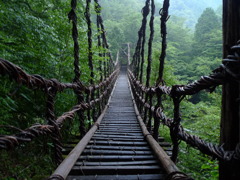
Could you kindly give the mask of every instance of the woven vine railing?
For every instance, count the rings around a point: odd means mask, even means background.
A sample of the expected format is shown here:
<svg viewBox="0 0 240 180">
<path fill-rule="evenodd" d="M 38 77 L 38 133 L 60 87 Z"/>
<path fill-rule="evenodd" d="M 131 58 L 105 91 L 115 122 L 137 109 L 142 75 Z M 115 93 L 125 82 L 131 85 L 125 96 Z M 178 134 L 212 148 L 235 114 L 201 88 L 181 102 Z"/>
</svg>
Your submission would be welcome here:
<svg viewBox="0 0 240 180">
<path fill-rule="evenodd" d="M 101 8 L 97 0 L 95 0 L 95 10 L 97 14 L 98 36 L 98 46 L 106 48 L 99 56 L 105 57 L 104 63 L 100 63 L 98 67 L 94 67 L 99 70 L 101 75 L 100 79 L 100 83 L 94 82 L 95 75 L 94 74 L 93 60 L 92 43 L 92 32 L 90 14 L 90 6 L 91 0 L 86 0 L 86 6 L 85 15 L 88 27 L 88 63 L 91 74 L 90 86 L 84 86 L 80 79 L 81 79 L 81 74 L 79 66 L 79 50 L 77 22 L 76 7 L 77 9 L 77 0 L 71 0 L 71 10 L 68 15 L 69 19 L 72 23 L 72 36 L 74 44 L 74 68 L 75 76 L 72 83 L 64 83 L 60 82 L 56 79 L 46 79 L 39 75 L 31 75 L 24 72 L 21 68 L 6 60 L 0 58 L 0 76 L 8 76 L 12 80 L 33 90 L 39 89 L 39 90 L 43 91 L 46 96 L 46 119 L 49 124 L 35 124 L 24 130 L 9 125 L 1 126 L 3 128 L 11 128 L 19 131 L 18 133 L 10 135 L 0 135 L 0 149 L 4 149 L 8 150 L 16 147 L 23 143 L 30 142 L 40 136 L 50 136 L 54 145 L 54 154 L 56 163 L 59 164 L 62 160 L 62 153 L 61 130 L 65 121 L 69 121 L 73 119 L 76 113 L 78 115 L 80 123 L 79 131 L 82 138 L 86 132 L 86 121 L 90 122 L 88 129 L 95 123 L 96 119 L 101 113 L 110 95 L 119 72 L 118 60 L 114 63 L 108 50 L 108 45 L 101 15 Z M 59 117 L 56 117 L 54 113 L 55 107 L 54 105 L 56 94 L 62 92 L 66 89 L 70 89 L 74 91 L 77 98 L 77 104 L 68 111 L 63 114 Z"/>
<path fill-rule="evenodd" d="M 54 154 L 56 163 L 59 164 L 62 160 L 62 154 L 61 129 L 66 121 L 71 121 L 77 113 L 80 124 L 79 130 L 81 138 L 94 123 L 103 110 L 106 104 L 118 75 L 119 71 L 118 59 L 114 64 L 110 52 L 101 15 L 101 7 L 98 2 L 98 0 L 94 0 L 94 9 L 96 13 L 97 26 L 98 30 L 97 42 L 98 46 L 107 49 L 97 54 L 101 57 L 105 59 L 98 64 L 98 68 L 93 66 L 92 22 L 90 12 L 91 0 L 86 0 L 85 18 L 87 23 L 88 57 L 88 64 L 90 72 L 90 86 L 86 86 L 81 82 L 81 78 L 78 35 L 76 8 L 77 8 L 77 0 L 71 0 L 71 10 L 67 16 L 72 23 L 72 37 L 74 44 L 74 71 L 75 75 L 72 82 L 66 83 L 61 82 L 56 79 L 47 79 L 39 75 L 32 75 L 25 72 L 18 66 L 4 59 L 0 59 L 0 76 L 8 76 L 10 80 L 27 87 L 33 90 L 37 89 L 42 91 L 46 97 L 46 116 L 47 124 L 35 124 L 23 130 L 9 125 L 1 125 L 0 128 L 16 129 L 18 133 L 10 135 L 0 135 L 0 149 L 12 149 L 24 143 L 33 141 L 36 138 L 42 136 L 50 136 L 54 145 Z M 169 6 L 169 0 L 164 0 L 162 9 L 158 12 L 160 13 L 162 45 L 161 53 L 159 59 L 159 67 L 158 76 L 154 86 L 150 86 L 152 58 L 152 47 L 154 35 L 154 23 L 155 7 L 154 0 L 147 0 L 142 10 L 142 23 L 138 35 L 138 39 L 132 61 L 128 61 L 128 75 L 133 95 L 139 111 L 149 131 L 157 141 L 159 136 L 159 127 L 161 123 L 169 127 L 173 146 L 172 160 L 176 163 L 178 155 L 180 141 L 184 141 L 189 145 L 199 150 L 205 154 L 222 161 L 240 161 L 240 145 L 238 144 L 234 151 L 226 151 L 222 145 L 217 145 L 207 142 L 196 136 L 190 134 L 185 131 L 181 124 L 180 106 L 181 102 L 186 95 L 192 95 L 204 90 L 211 92 L 218 86 L 222 85 L 228 82 L 235 81 L 239 82 L 240 76 L 239 72 L 240 64 L 240 40 L 236 45 L 232 47 L 232 54 L 223 60 L 222 64 L 208 76 L 203 76 L 198 80 L 190 84 L 184 85 L 174 85 L 170 87 L 164 84 L 163 76 L 167 45 L 167 28 L 166 24 L 169 18 L 168 12 Z M 63 113 L 60 117 L 56 117 L 54 112 L 55 108 L 54 104 L 56 95 L 67 89 L 72 89 L 76 95 L 77 104 L 71 108 L 68 112 Z M 169 96 L 173 102 L 173 118 L 168 118 L 164 113 L 162 106 L 162 95 Z M 147 55 L 145 55 L 147 20 L 150 13 L 150 33 L 148 43 Z M 95 69 L 100 71 L 100 83 L 96 81 Z M 179 173 L 169 175 L 169 179 L 178 179 Z M 144 64 L 147 56 L 146 76 L 144 79 Z M 87 128 L 85 121 L 89 122 Z M 147 82 L 143 82 L 145 78 Z"/>
<path fill-rule="evenodd" d="M 218 86 L 231 81 L 239 81 L 239 71 L 240 63 L 239 59 L 240 55 L 240 40 L 237 45 L 232 47 L 232 54 L 222 61 L 224 62 L 208 76 L 203 76 L 198 80 L 190 84 L 184 85 L 174 85 L 171 87 L 164 85 L 163 80 L 164 63 L 166 54 L 167 42 L 167 30 L 166 23 L 169 18 L 168 12 L 169 6 L 169 0 L 164 0 L 163 7 L 160 11 L 162 45 L 161 55 L 159 59 L 160 63 L 157 81 L 155 86 L 150 87 L 149 82 L 151 74 L 151 58 L 153 34 L 154 5 L 154 0 L 146 0 L 146 3 L 142 11 L 143 16 L 142 25 L 138 33 L 139 38 L 135 50 L 131 64 L 129 64 L 128 74 L 132 90 L 136 103 L 144 121 L 148 128 L 149 132 L 152 132 L 153 137 L 158 141 L 160 123 L 169 127 L 173 146 L 172 160 L 176 163 L 177 159 L 180 141 L 184 141 L 189 145 L 199 150 L 203 153 L 219 160 L 226 161 L 240 161 L 240 144 L 237 145 L 234 151 L 226 151 L 223 146 L 214 144 L 207 142 L 196 136 L 190 134 L 185 131 L 181 124 L 180 105 L 181 102 L 186 95 L 192 95 L 204 90 L 208 90 L 208 92 L 212 92 Z M 151 5 L 150 30 L 150 36 L 148 44 L 148 56 L 146 75 L 146 84 L 144 85 L 142 80 L 143 78 L 143 69 L 144 57 L 146 22 L 147 17 L 150 11 L 150 3 Z M 168 118 L 164 113 L 162 106 L 162 95 L 166 95 L 172 98 L 174 108 L 173 113 L 173 118 Z M 153 119 L 155 123 L 152 123 Z"/>
</svg>

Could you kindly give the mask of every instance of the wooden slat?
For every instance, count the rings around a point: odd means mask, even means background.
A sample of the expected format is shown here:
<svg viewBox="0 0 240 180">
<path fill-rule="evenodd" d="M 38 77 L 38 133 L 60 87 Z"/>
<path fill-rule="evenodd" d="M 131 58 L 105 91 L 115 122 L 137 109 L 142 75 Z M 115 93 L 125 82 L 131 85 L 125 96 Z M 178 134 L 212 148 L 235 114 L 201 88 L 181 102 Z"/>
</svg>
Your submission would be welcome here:
<svg viewBox="0 0 240 180">
<path fill-rule="evenodd" d="M 109 121 L 104 121 L 104 122 L 102 122 L 102 125 L 114 125 L 114 126 L 121 125 L 122 126 L 122 125 L 127 125 L 128 127 L 129 125 L 135 126 L 138 125 L 138 122 L 136 121 L 133 122 L 133 121 L 112 121 L 112 120 L 109 120 Z M 108 122 L 111 121 L 111 122 Z"/>
<path fill-rule="evenodd" d="M 100 175 L 107 174 L 109 175 L 114 174 L 122 174 L 122 175 L 127 173 L 128 174 L 137 174 L 156 173 L 160 173 L 161 171 L 161 167 L 157 165 L 153 165 L 151 166 L 74 166 L 71 171 L 71 174 L 74 175 L 89 175 L 96 174 Z"/>
<path fill-rule="evenodd" d="M 57 168 L 54 172 L 52 176 L 56 175 L 60 176 L 64 179 L 66 179 L 73 166 L 83 151 L 87 144 L 90 140 L 94 133 L 98 128 L 98 127 L 102 120 L 107 110 L 108 106 L 108 105 L 106 105 L 100 116 L 98 118 L 96 122 L 76 146 L 69 154 L 64 160 Z M 109 104 L 113 92 L 112 92 L 108 101 L 108 104 Z M 113 89 L 114 90 L 116 86 L 116 82 Z"/>
<path fill-rule="evenodd" d="M 105 133 L 104 132 L 107 134 L 108 133 L 133 133 L 131 134 L 137 133 L 137 134 L 142 132 L 139 130 L 132 130 L 128 131 L 126 130 L 116 131 L 116 129 L 112 129 L 106 128 L 104 129 L 102 129 L 97 132 L 101 133 Z"/>
<path fill-rule="evenodd" d="M 92 140 L 108 141 L 132 141 L 132 140 L 136 141 L 140 141 L 140 142 L 144 140 L 144 138 L 114 138 L 100 137 L 93 137 Z"/>
<path fill-rule="evenodd" d="M 146 136 L 146 139 L 153 150 L 155 155 L 156 155 L 158 159 L 161 163 L 161 164 L 167 172 L 169 174 L 177 172 L 179 172 L 179 170 L 172 160 L 170 158 L 163 149 L 150 134 L 147 129 L 147 128 L 144 123 L 142 118 L 141 117 L 134 99 L 133 100 L 133 102 L 135 110 L 139 123 L 144 135 Z M 132 97 L 134 96 L 133 95 L 131 91 Z"/>
<path fill-rule="evenodd" d="M 135 113 L 135 111 L 125 75 L 121 75 L 118 80 L 116 91 L 113 92 L 109 107 L 103 118 L 99 127 L 90 140 L 72 168 L 67 179 L 71 180 L 84 179 L 103 179 L 105 180 L 112 179 L 164 179 L 166 174 L 162 167 L 159 164 L 159 162 L 154 155 L 142 132 L 141 127 Z M 167 148 L 172 148 L 168 144 L 163 143 L 164 138 L 160 138 L 160 142 Z M 72 144 L 68 146 L 65 146 L 65 152 L 72 148 Z"/>
<path fill-rule="evenodd" d="M 99 145 L 107 144 L 110 145 L 125 146 L 123 145 L 136 146 L 146 146 L 148 145 L 147 142 L 143 141 L 138 142 L 134 142 L 120 141 L 96 141 L 92 140 L 88 143 L 92 144 Z"/>
<path fill-rule="evenodd" d="M 127 138 L 134 139 L 143 139 L 144 138 L 143 135 L 138 136 L 134 136 L 124 135 L 126 136 L 122 135 L 110 135 L 98 134 L 94 134 L 93 138 L 94 137 L 99 137 L 114 138 L 125 138 L 129 139 Z"/>
<path fill-rule="evenodd" d="M 67 180 L 154 180 L 165 179 L 165 175 L 161 174 L 148 174 L 146 175 L 103 175 L 87 176 L 68 176 Z"/>
<path fill-rule="evenodd" d="M 111 132 L 109 132 L 105 131 L 107 132 L 99 131 L 94 134 L 98 134 L 113 135 L 121 135 L 126 136 L 124 135 L 131 136 L 135 136 L 142 135 L 142 133 L 138 132 L 140 133 L 135 133 L 131 132 L 133 133 L 127 132 L 123 133 L 125 132 L 115 132 L 117 131 Z"/>
<path fill-rule="evenodd" d="M 80 156 L 78 160 L 91 161 L 97 161 L 95 160 L 104 161 L 110 161 L 108 162 L 115 161 L 128 161 L 133 160 L 131 161 L 144 160 L 151 160 L 155 159 L 155 156 L 151 154 L 149 155 L 130 155 L 126 156 L 128 155 L 123 156 L 113 155 L 84 155 Z"/>
<path fill-rule="evenodd" d="M 115 146 L 107 145 L 109 146 L 94 145 L 89 145 L 85 147 L 87 148 L 85 149 L 103 149 L 118 150 L 150 150 L 148 151 L 152 150 L 148 147 L 144 147 L 140 146 L 142 147 L 134 146 L 136 147 L 128 146 Z"/>
<path fill-rule="evenodd" d="M 92 149 L 88 150 L 90 149 L 85 149 L 82 154 L 85 155 L 83 154 L 99 155 L 104 155 L 102 154 L 107 155 L 144 155 L 148 154 L 146 155 L 152 154 L 152 151 L 146 151 L 148 150 L 143 151 L 135 150 L 137 151 L 131 150 L 133 151 L 125 150 L 98 150 Z"/>
<path fill-rule="evenodd" d="M 158 163 L 158 161 L 154 160 L 147 160 L 145 161 L 125 161 L 119 162 L 121 161 L 117 162 L 87 162 L 81 161 L 83 162 L 76 162 L 75 165 L 78 166 L 127 166 L 132 165 L 130 166 L 135 165 L 157 165 Z"/>
</svg>

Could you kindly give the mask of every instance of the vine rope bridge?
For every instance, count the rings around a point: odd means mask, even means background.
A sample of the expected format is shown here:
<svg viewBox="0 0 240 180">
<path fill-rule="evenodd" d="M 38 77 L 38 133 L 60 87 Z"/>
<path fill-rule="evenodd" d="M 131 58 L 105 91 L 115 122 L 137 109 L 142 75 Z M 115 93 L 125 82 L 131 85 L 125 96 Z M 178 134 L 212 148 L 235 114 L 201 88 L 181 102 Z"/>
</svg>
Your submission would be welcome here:
<svg viewBox="0 0 240 180">
<path fill-rule="evenodd" d="M 164 0 L 162 9 L 160 11 L 162 45 L 161 54 L 159 58 L 159 69 L 158 76 L 155 86 L 150 86 L 152 55 L 152 44 L 154 36 L 154 21 L 155 9 L 154 0 L 146 0 L 145 5 L 142 10 L 142 23 L 138 33 L 138 39 L 133 57 L 130 57 L 130 43 L 125 44 L 127 51 L 123 53 L 128 62 L 124 64 L 119 61 L 119 51 L 114 62 L 110 52 L 101 15 L 101 7 L 98 0 L 94 0 L 94 6 L 97 16 L 98 37 L 97 38 L 98 46 L 106 49 L 99 53 L 99 57 L 106 59 L 96 67 L 93 66 L 92 35 L 90 11 L 91 0 L 86 0 L 85 16 L 88 28 L 88 63 L 90 71 L 90 86 L 82 85 L 79 58 L 78 29 L 76 12 L 77 0 L 71 0 L 71 10 L 68 16 L 72 24 L 72 36 L 74 44 L 74 68 L 75 76 L 72 83 L 62 83 L 55 79 L 46 79 L 39 75 L 31 75 L 25 72 L 18 66 L 4 59 L 0 59 L 0 75 L 7 76 L 12 80 L 33 90 L 38 89 L 43 91 L 46 95 L 46 114 L 47 124 L 35 124 L 24 130 L 8 125 L 1 125 L 1 128 L 11 128 L 18 129 L 18 133 L 10 135 L 0 135 L 0 148 L 7 150 L 12 149 L 23 143 L 31 142 L 36 138 L 42 136 L 51 137 L 54 147 L 54 158 L 58 167 L 48 179 L 157 179 L 168 179 L 172 180 L 183 179 L 188 180 L 193 179 L 180 171 L 175 164 L 177 161 L 180 141 L 184 141 L 189 145 L 197 149 L 203 153 L 224 162 L 240 162 L 240 145 L 238 144 L 233 151 L 226 151 L 222 145 L 214 145 L 186 132 L 181 124 L 180 103 L 186 95 L 193 95 L 202 90 L 207 90 L 211 92 L 218 86 L 233 81 L 239 81 L 238 67 L 240 54 L 240 42 L 231 48 L 232 54 L 222 61 L 224 62 L 208 76 L 203 76 L 199 80 L 187 85 L 174 85 L 170 87 L 164 84 L 163 75 L 167 44 L 167 30 L 166 23 L 169 18 L 168 12 L 169 0 Z M 73 90 L 76 95 L 77 103 L 71 110 L 58 117 L 54 115 L 55 108 L 54 104 L 56 95 L 67 89 Z M 61 131 L 64 123 L 73 119 L 77 113 L 80 124 L 80 134 L 78 143 L 72 142 L 63 145 L 61 141 Z M 163 96 L 169 96 L 173 102 L 173 118 L 168 118 L 164 113 L 162 102 Z M 169 127 L 172 144 L 165 142 L 163 138 L 159 136 L 159 127 L 161 123 Z M 147 18 L 150 13 L 150 32 L 147 55 L 145 53 Z M 100 83 L 94 82 L 94 68 L 100 70 Z M 144 62 L 147 66 L 144 71 Z M 64 160 L 62 155 L 67 155 Z"/>
</svg>

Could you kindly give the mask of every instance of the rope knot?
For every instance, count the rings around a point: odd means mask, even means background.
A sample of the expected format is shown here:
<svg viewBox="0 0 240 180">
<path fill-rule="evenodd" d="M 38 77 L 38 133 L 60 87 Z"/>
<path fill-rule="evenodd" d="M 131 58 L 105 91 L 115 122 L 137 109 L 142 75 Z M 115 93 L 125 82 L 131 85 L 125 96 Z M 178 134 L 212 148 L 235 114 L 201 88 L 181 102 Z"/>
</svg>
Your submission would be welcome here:
<svg viewBox="0 0 240 180">
<path fill-rule="evenodd" d="M 150 1 L 149 3 L 150 0 L 147 0 L 146 3 L 146 5 L 142 8 L 142 12 L 143 16 L 147 16 L 148 15 L 150 11 L 149 5 Z"/>
</svg>

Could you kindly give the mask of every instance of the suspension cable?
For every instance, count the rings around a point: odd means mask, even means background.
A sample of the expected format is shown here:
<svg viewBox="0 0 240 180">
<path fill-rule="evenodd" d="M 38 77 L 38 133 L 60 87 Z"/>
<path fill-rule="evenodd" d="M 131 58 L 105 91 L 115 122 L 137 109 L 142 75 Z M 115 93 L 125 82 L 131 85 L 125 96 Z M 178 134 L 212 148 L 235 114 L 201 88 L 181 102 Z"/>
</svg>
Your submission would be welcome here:
<svg viewBox="0 0 240 180">
<path fill-rule="evenodd" d="M 145 51 L 144 49 L 145 45 L 146 31 L 147 17 L 148 15 L 150 10 L 149 9 L 150 0 L 146 0 L 145 6 L 142 10 L 143 15 L 142 24 L 142 38 L 141 53 L 141 58 L 140 73 L 140 81 L 142 84 L 143 73 L 144 57 L 144 51 Z"/>
<path fill-rule="evenodd" d="M 80 77 L 79 58 L 79 49 L 78 36 L 77 21 L 76 8 L 77 4 L 77 0 L 72 0 L 71 3 L 71 8 L 72 8 L 68 15 L 69 20 L 72 21 L 72 26 L 73 24 L 72 31 L 72 36 L 74 43 L 74 68 L 75 76 L 73 80 L 73 82 L 74 82 L 80 85 L 82 84 L 80 81 Z M 79 121 L 80 119 L 80 125 L 79 129 L 81 134 L 82 137 L 86 132 L 84 124 L 84 112 L 82 111 L 78 111 Z M 84 98 L 81 91 L 78 88 L 77 90 L 76 88 L 75 93 L 77 97 L 78 104 L 80 104 L 84 102 Z"/>
<path fill-rule="evenodd" d="M 150 35 L 148 45 L 148 55 L 146 79 L 146 87 L 149 87 L 150 83 L 151 72 L 152 58 L 152 44 L 154 36 L 154 23 L 155 5 L 154 0 L 151 0 L 151 15 L 149 24 L 150 28 Z M 148 116 L 148 124 L 147 126 L 149 131 L 151 131 L 152 123 L 152 113 L 153 112 L 149 111 L 149 115 L 148 112 L 148 108 L 145 108 L 144 117 L 144 122 L 146 122 L 147 118 L 147 114 Z M 152 106 L 152 95 L 147 93 L 145 97 L 145 98 L 147 102 L 149 98 L 150 106 Z"/>
<path fill-rule="evenodd" d="M 167 43 L 167 29 L 166 22 L 168 21 L 169 17 L 168 13 L 169 5 L 169 0 L 164 0 L 163 7 L 164 8 L 160 9 L 159 13 L 161 17 L 160 19 L 161 23 L 160 27 L 161 31 L 162 43 L 162 47 L 161 54 L 159 60 L 160 63 L 159 68 L 158 78 L 156 82 L 156 86 L 157 86 L 164 81 L 163 80 L 164 63 L 166 55 Z"/>
</svg>

